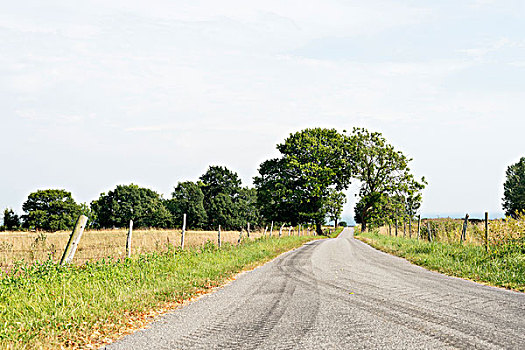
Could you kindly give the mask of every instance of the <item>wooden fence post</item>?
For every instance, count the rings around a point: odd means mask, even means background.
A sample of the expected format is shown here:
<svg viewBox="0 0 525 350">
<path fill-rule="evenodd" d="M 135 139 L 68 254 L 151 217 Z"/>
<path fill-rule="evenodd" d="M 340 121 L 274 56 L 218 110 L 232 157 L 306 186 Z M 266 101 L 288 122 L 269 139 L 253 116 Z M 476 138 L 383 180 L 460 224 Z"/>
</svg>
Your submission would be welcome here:
<svg viewBox="0 0 525 350">
<path fill-rule="evenodd" d="M 265 230 L 263 236 L 264 237 L 266 238 L 266 234 L 267 232 L 268 226 L 265 226 Z"/>
<path fill-rule="evenodd" d="M 130 220 L 126 243 L 126 257 L 129 258 L 131 257 L 131 242 L 133 227 L 133 220 Z"/>
<path fill-rule="evenodd" d="M 272 237 L 273 233 L 273 228 L 274 222 L 273 221 L 271 222 L 270 235 L 269 233 L 270 237 Z"/>
<path fill-rule="evenodd" d="M 406 235 L 406 217 L 403 217 L 403 237 L 407 236 Z"/>
<path fill-rule="evenodd" d="M 242 240 L 243 236 L 243 230 L 241 227 L 240 234 L 238 240 L 238 244 L 240 244 Z"/>
<path fill-rule="evenodd" d="M 282 230 L 284 226 L 284 224 L 280 227 L 279 234 L 279 238 L 281 238 L 282 234 Z"/>
<path fill-rule="evenodd" d="M 79 242 L 86 226 L 88 218 L 84 215 L 80 215 L 77 220 L 76 224 L 70 236 L 69 240 L 67 244 L 60 262 L 60 266 L 66 264 L 72 261 L 77 248 Z"/>
<path fill-rule="evenodd" d="M 292 226 L 290 226 L 288 232 L 288 236 L 292 235 L 291 234 Z"/>
<path fill-rule="evenodd" d="M 430 221 L 427 221 L 428 237 L 430 242 L 432 242 L 432 234 L 430 225 Z"/>
<path fill-rule="evenodd" d="M 250 224 L 248 221 L 247 226 L 247 237 L 250 238 Z"/>
<path fill-rule="evenodd" d="M 301 228 L 302 228 L 300 223 L 299 225 L 298 232 L 298 236 L 301 236 Z"/>
<path fill-rule="evenodd" d="M 220 248 L 222 243 L 221 240 L 221 227 L 219 224 L 218 229 L 218 247 Z"/>
<path fill-rule="evenodd" d="M 389 230 L 389 236 L 391 236 L 391 223 L 389 220 L 388 224 Z"/>
<path fill-rule="evenodd" d="M 412 217 L 409 217 L 409 238 L 411 238 L 412 228 Z"/>
<path fill-rule="evenodd" d="M 488 229 L 489 231 L 488 224 L 488 212 L 485 212 L 485 244 L 486 252 L 488 252 Z"/>
<path fill-rule="evenodd" d="M 421 216 L 419 213 L 418 218 L 417 234 L 417 240 L 419 240 L 421 231 Z"/>
<path fill-rule="evenodd" d="M 464 222 L 463 224 L 462 231 L 460 237 L 460 243 L 462 244 L 466 239 L 466 235 L 468 224 L 469 215 L 468 212 L 465 216 Z"/>
<path fill-rule="evenodd" d="M 184 249 L 185 232 L 186 228 L 186 214 L 183 214 L 183 223 L 182 227 L 181 242 L 181 249 Z"/>
</svg>

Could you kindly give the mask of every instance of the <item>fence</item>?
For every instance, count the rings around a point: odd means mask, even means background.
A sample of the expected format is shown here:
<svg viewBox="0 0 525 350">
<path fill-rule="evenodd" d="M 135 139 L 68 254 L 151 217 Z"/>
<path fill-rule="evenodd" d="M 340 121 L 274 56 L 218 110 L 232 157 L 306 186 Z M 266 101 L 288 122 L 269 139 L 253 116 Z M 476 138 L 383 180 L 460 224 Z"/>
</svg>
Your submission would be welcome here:
<svg viewBox="0 0 525 350">
<path fill-rule="evenodd" d="M 6 232 L 0 233 L 0 269 L 7 270 L 16 261 L 24 260 L 26 262 L 41 261 L 51 259 L 56 262 L 69 263 L 74 259 L 74 263 L 81 263 L 99 260 L 103 258 L 123 258 L 138 254 L 167 251 L 174 248 L 201 246 L 207 242 L 212 242 L 220 246 L 226 243 L 233 244 L 238 244 L 247 239 L 251 240 L 263 237 L 276 237 L 315 234 L 315 230 L 311 231 L 303 225 L 296 227 L 281 225 L 275 229 L 273 222 L 267 230 L 253 228 L 248 225 L 241 230 L 233 231 L 223 231 L 219 226 L 217 231 L 203 231 L 187 230 L 183 224 L 183 230 L 155 229 L 133 229 L 133 221 L 126 229 L 90 230 L 84 232 L 85 222 L 79 219 L 73 232 L 57 232 L 53 233 L 37 232 Z"/>
<path fill-rule="evenodd" d="M 506 244 L 507 242 L 521 240 L 525 239 L 525 216 L 521 216 L 517 218 L 497 219 L 489 220 L 486 212 L 483 219 L 473 219 L 467 214 L 461 219 L 444 218 L 434 219 L 422 219 L 419 217 L 414 220 L 406 220 L 386 226 L 382 226 L 379 230 L 380 234 L 433 241 L 451 243 L 465 243 L 485 246 Z"/>
</svg>

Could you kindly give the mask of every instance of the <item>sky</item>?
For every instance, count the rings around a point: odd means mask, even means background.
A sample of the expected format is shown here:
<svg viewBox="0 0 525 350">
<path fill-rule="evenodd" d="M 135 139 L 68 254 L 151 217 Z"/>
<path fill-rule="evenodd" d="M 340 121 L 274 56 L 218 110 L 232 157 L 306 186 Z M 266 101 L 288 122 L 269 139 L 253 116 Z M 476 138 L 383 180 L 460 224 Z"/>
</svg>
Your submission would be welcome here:
<svg viewBox="0 0 525 350">
<path fill-rule="evenodd" d="M 308 127 L 323 127 L 349 130 L 358 126 L 381 132 L 389 142 L 412 159 L 411 168 L 418 177 L 425 176 L 428 182 L 421 211 L 424 216 L 480 215 L 487 210 L 494 216 L 500 216 L 506 168 L 525 155 L 525 1 L 486 0 L 440 1 L 340 1 L 336 0 L 308 1 L 216 1 L 132 0 L 40 1 L 2 1 L 0 8 L 0 209 L 11 206 L 18 214 L 29 193 L 38 189 L 61 188 L 71 191 L 77 202 L 90 202 L 119 184 L 133 183 L 156 190 L 167 198 L 178 181 L 195 180 L 211 165 L 223 165 L 239 173 L 245 185 L 250 185 L 261 161 L 278 156 L 275 146 L 292 133 Z M 342 218 L 352 218 L 357 183 L 350 188 Z"/>
</svg>

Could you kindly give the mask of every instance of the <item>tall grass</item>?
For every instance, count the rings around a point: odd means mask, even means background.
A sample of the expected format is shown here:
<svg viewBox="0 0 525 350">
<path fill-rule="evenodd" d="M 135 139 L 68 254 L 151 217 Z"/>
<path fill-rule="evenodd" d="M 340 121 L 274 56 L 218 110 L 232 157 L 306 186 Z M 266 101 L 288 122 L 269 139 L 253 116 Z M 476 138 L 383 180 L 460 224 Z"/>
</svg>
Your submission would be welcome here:
<svg viewBox="0 0 525 350">
<path fill-rule="evenodd" d="M 237 246 L 227 243 L 220 249 L 210 242 L 200 247 L 194 247 L 184 251 L 171 246 L 165 251 L 137 255 L 130 259 L 105 259 L 76 266 L 61 267 L 51 260 L 33 264 L 17 263 L 9 274 L 3 273 L 0 279 L 0 348 L 32 349 L 37 348 L 74 348 L 100 345 L 132 329 L 143 325 L 151 315 L 189 299 L 223 283 L 237 273 L 243 270 L 265 262 L 283 252 L 299 246 L 309 240 L 319 238 L 314 236 L 286 237 L 280 238 L 262 238 L 248 241 Z"/>
</svg>

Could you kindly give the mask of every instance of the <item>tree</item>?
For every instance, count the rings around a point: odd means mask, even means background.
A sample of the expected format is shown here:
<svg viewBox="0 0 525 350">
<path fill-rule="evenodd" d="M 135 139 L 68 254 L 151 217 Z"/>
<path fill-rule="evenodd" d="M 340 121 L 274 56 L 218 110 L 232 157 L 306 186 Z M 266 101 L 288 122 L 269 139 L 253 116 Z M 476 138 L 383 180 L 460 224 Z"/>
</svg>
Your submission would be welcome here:
<svg viewBox="0 0 525 350">
<path fill-rule="evenodd" d="M 19 228 L 21 224 L 20 219 L 20 218 L 12 209 L 8 208 L 7 207 L 4 211 L 3 222 L 3 227 L 7 230 L 11 230 Z"/>
<path fill-rule="evenodd" d="M 187 214 L 187 222 L 189 227 L 196 228 L 203 228 L 207 222 L 207 215 L 203 203 L 204 199 L 204 195 L 200 187 L 196 183 L 189 181 L 185 182 L 179 182 L 173 191 L 171 200 L 167 201 L 166 205 L 168 209 L 172 214 L 175 226 L 182 225 L 183 214 Z"/>
<path fill-rule="evenodd" d="M 24 226 L 31 228 L 40 229 L 50 231 L 67 230 L 73 227 L 80 212 L 81 208 L 73 199 L 70 192 L 59 189 L 50 189 L 46 190 L 39 190 L 29 194 L 28 198 L 22 207 L 25 213 L 23 216 Z"/>
<path fill-rule="evenodd" d="M 257 189 L 259 202 L 263 215 L 276 221 L 287 221 L 294 225 L 300 222 L 315 222 L 317 234 L 322 234 L 321 226 L 326 217 L 327 211 L 326 201 L 327 201 L 331 190 L 341 190 L 349 184 L 351 175 L 347 165 L 348 157 L 345 156 L 344 137 L 334 129 L 315 128 L 306 129 L 291 135 L 281 144 L 277 145 L 277 149 L 281 152 L 282 157 L 263 162 L 259 169 L 260 176 L 254 177 L 254 183 Z"/>
<path fill-rule="evenodd" d="M 223 227 L 232 228 L 238 225 L 238 220 L 234 205 L 241 190 L 241 181 L 238 175 L 225 167 L 219 166 L 210 166 L 206 172 L 200 178 L 199 184 L 204 195 L 204 205 L 208 218 L 208 227 L 215 230 L 219 224 Z M 212 217 L 218 215 L 221 217 Z M 230 207 L 226 207 L 228 204 Z"/>
<path fill-rule="evenodd" d="M 252 228 L 261 224 L 261 215 L 259 209 L 257 205 L 257 190 L 254 188 L 243 187 L 239 191 L 238 195 L 235 199 L 234 205 L 236 221 L 236 225 L 239 227 L 245 227 L 249 222 Z"/>
<path fill-rule="evenodd" d="M 351 173 L 362 184 L 359 191 L 360 199 L 355 208 L 356 218 L 362 225 L 362 230 L 366 231 L 368 223 L 372 220 L 382 221 L 394 212 L 394 215 L 405 214 L 407 201 L 410 201 L 411 210 L 419 206 L 421 199 L 421 191 L 425 186 L 426 182 L 423 177 L 420 181 L 416 181 L 407 164 L 411 161 L 399 151 L 396 151 L 393 146 L 387 143 L 380 133 L 360 128 L 354 128 L 353 133 L 346 138 L 347 155 L 350 155 Z M 403 208 L 400 214 L 399 207 Z"/>
<path fill-rule="evenodd" d="M 325 203 L 325 210 L 329 219 L 334 222 L 334 226 L 337 228 L 339 219 L 343 210 L 343 206 L 346 201 L 346 197 L 344 193 L 334 189 L 330 189 L 328 197 Z"/>
<path fill-rule="evenodd" d="M 507 216 L 515 217 L 521 212 L 525 211 L 525 157 L 522 157 L 518 162 L 509 166 L 506 172 L 506 179 L 504 186 L 503 208 L 505 211 Z"/>
<path fill-rule="evenodd" d="M 221 193 L 234 197 L 238 192 L 241 185 L 241 181 L 236 173 L 231 171 L 225 167 L 219 166 L 210 166 L 206 172 L 200 177 L 201 183 L 201 189 L 206 200 L 209 200 Z"/>
<path fill-rule="evenodd" d="M 113 190 L 108 192 L 108 194 L 102 193 L 99 198 L 91 203 L 91 209 L 96 215 L 96 225 L 101 228 L 120 227 L 125 227 L 129 225 L 129 221 L 133 219 L 135 227 L 169 227 L 171 220 L 171 214 L 166 208 L 163 200 L 159 194 L 151 189 L 143 188 L 133 184 L 128 185 L 119 185 Z"/>
<path fill-rule="evenodd" d="M 227 194 L 223 193 L 219 193 L 210 200 L 207 213 L 208 213 L 210 227 L 216 228 L 219 224 L 223 229 L 231 229 L 240 228 L 236 219 L 234 204 L 231 197 Z"/>
</svg>

